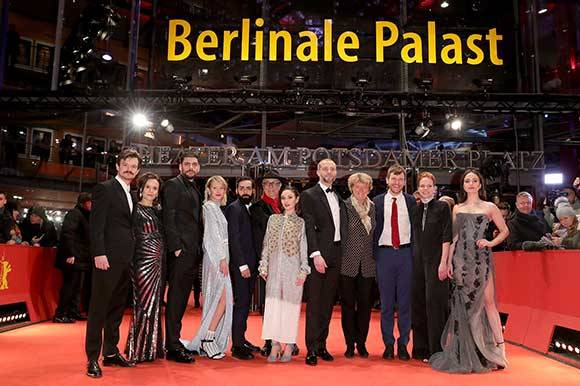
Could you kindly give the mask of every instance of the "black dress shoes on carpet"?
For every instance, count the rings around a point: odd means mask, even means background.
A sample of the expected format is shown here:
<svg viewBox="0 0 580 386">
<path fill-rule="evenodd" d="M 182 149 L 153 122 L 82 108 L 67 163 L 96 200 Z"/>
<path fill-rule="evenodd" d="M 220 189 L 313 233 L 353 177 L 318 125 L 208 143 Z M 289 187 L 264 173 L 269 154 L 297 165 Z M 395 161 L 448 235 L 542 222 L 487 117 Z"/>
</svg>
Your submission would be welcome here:
<svg viewBox="0 0 580 386">
<path fill-rule="evenodd" d="M 232 356 L 235 358 L 242 360 L 250 360 L 254 358 L 254 356 L 250 350 L 244 346 L 239 346 L 235 347 L 232 347 Z"/>
<path fill-rule="evenodd" d="M 344 354 L 345 357 L 348 358 L 353 358 L 355 354 L 355 351 L 354 346 L 347 346 L 347 348 Z"/>
<path fill-rule="evenodd" d="M 356 347 L 360 357 L 364 358 L 368 358 L 369 357 L 369 353 L 367 350 L 365 345 L 363 344 L 357 344 L 357 346 Z"/>
<path fill-rule="evenodd" d="M 258 353 L 261 351 L 260 347 L 254 345 L 250 342 L 246 340 L 243 345 L 243 347 L 253 353 Z"/>
<path fill-rule="evenodd" d="M 270 355 L 272 344 L 271 340 L 265 340 L 264 345 L 261 350 L 260 352 L 261 356 L 262 356 L 266 357 Z"/>
<path fill-rule="evenodd" d="M 190 363 L 195 362 L 195 360 L 192 355 L 191 355 L 184 350 L 186 349 L 180 348 L 182 349 L 172 350 L 168 350 L 166 356 L 166 360 L 168 360 L 180 363 Z"/>
<path fill-rule="evenodd" d="M 182 343 L 181 345 L 182 351 L 183 351 L 187 354 L 191 356 L 197 356 L 199 355 L 198 351 L 192 350 L 187 349 Z"/>
<path fill-rule="evenodd" d="M 76 322 L 76 320 L 67 316 L 54 316 L 53 321 L 53 323 L 60 323 L 67 324 L 71 324 Z"/>
<path fill-rule="evenodd" d="M 402 360 L 407 361 L 411 359 L 406 347 L 406 345 L 405 345 L 399 344 L 401 345 L 398 345 L 397 355 L 400 360 Z"/>
<path fill-rule="evenodd" d="M 384 352 L 382 356 L 384 360 L 390 360 L 394 359 L 394 346 L 391 344 L 387 344 Z"/>
<path fill-rule="evenodd" d="M 87 376 L 94 378 L 98 378 L 102 377 L 102 372 L 97 360 L 90 360 L 87 365 L 87 373 L 86 371 Z"/>
<path fill-rule="evenodd" d="M 135 363 L 127 360 L 119 353 L 116 354 L 111 356 L 104 356 L 103 361 L 103 366 L 108 366 L 129 367 L 134 367 Z"/>
<path fill-rule="evenodd" d="M 307 354 L 305 361 L 306 364 L 312 366 L 316 366 L 317 364 L 317 356 L 315 352 L 313 351 L 308 351 Z"/>
<path fill-rule="evenodd" d="M 334 357 L 325 349 L 321 349 L 316 352 L 317 357 L 318 357 L 325 361 L 333 361 L 334 359 Z"/>
<path fill-rule="evenodd" d="M 294 344 L 293 350 L 292 352 L 292 356 L 298 356 L 300 351 L 297 344 Z"/>
</svg>

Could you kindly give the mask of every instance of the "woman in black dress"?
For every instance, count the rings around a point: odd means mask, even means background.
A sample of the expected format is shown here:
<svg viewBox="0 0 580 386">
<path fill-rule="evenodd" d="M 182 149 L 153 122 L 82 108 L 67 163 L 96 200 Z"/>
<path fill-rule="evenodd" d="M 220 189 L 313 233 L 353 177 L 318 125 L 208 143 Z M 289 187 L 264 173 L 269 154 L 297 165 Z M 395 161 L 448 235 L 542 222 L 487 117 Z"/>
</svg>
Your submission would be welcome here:
<svg viewBox="0 0 580 386">
<path fill-rule="evenodd" d="M 132 264 L 131 274 L 133 289 L 133 311 L 126 348 L 128 359 L 135 362 L 152 361 L 157 358 L 163 358 L 163 336 L 161 325 L 160 307 L 162 292 L 162 259 L 165 247 L 160 210 L 158 208 L 158 194 L 160 190 L 161 181 L 159 177 L 152 173 L 146 173 L 139 180 L 139 201 L 133 213 L 133 227 L 136 248 Z"/>
</svg>

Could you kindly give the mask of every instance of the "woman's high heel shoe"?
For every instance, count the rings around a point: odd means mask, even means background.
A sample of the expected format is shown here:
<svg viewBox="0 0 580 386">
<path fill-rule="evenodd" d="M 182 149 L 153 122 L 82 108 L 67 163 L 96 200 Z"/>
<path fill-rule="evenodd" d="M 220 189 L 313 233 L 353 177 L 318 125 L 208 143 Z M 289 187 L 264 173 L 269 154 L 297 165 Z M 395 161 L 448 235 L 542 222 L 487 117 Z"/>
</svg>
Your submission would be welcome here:
<svg viewBox="0 0 580 386">
<path fill-rule="evenodd" d="M 267 358 L 267 362 L 272 363 L 276 362 L 278 360 L 280 353 L 281 348 L 280 343 L 272 341 L 272 345 L 270 354 Z"/>
<path fill-rule="evenodd" d="M 288 343 L 287 343 L 282 356 L 280 358 L 280 362 L 285 363 L 290 362 L 292 359 L 292 355 L 294 348 L 294 344 Z"/>
</svg>

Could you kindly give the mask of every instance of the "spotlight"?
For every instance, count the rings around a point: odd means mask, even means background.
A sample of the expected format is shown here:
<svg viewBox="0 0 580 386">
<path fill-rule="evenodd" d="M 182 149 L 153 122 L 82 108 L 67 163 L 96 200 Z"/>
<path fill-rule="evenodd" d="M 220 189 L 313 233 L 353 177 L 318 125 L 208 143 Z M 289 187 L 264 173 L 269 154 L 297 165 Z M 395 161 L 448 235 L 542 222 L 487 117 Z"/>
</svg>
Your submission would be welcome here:
<svg viewBox="0 0 580 386">
<path fill-rule="evenodd" d="M 161 120 L 160 124 L 162 128 L 166 128 L 168 127 L 170 123 L 168 119 L 165 118 Z"/>
<path fill-rule="evenodd" d="M 243 75 L 239 76 L 234 76 L 234 79 L 244 88 L 248 87 L 249 86 L 254 82 L 257 80 L 257 76 L 247 75 Z"/>
<path fill-rule="evenodd" d="M 86 67 L 82 65 L 80 65 L 76 70 L 76 72 L 81 72 L 86 70 Z"/>
<path fill-rule="evenodd" d="M 450 123 L 451 127 L 451 129 L 456 131 L 461 130 L 462 126 L 462 122 L 460 118 L 456 117 L 452 119 Z"/>
<path fill-rule="evenodd" d="M 547 8 L 543 8 L 539 10 L 538 13 L 539 14 L 543 14 L 548 12 L 548 9 Z"/>
<path fill-rule="evenodd" d="M 154 140 L 156 135 L 155 132 L 156 131 L 152 128 L 150 128 L 144 133 L 144 137 L 147 138 Z"/>
<path fill-rule="evenodd" d="M 430 132 L 430 129 L 425 125 L 423 121 L 421 121 L 416 127 L 415 129 L 415 133 L 421 138 L 423 138 L 427 136 Z"/>
<path fill-rule="evenodd" d="M 198 70 L 198 74 L 200 77 L 204 77 L 208 75 L 209 73 L 209 69 L 205 68 L 202 68 Z"/>
<path fill-rule="evenodd" d="M 101 55 L 101 59 L 104 61 L 108 62 L 112 61 L 113 57 L 110 53 L 104 53 Z"/>
<path fill-rule="evenodd" d="M 426 77 L 416 78 L 415 77 L 414 82 L 418 88 L 423 90 L 425 93 L 429 90 L 432 89 L 433 83 L 433 78 L 429 76 Z"/>
<path fill-rule="evenodd" d="M 163 118 L 160 122 L 159 126 L 165 131 L 168 133 L 172 133 L 174 131 L 174 127 L 172 124 L 167 118 Z"/>
<path fill-rule="evenodd" d="M 292 76 L 288 76 L 287 79 L 291 82 L 291 86 L 294 88 L 304 88 L 306 83 L 309 79 L 309 75 L 298 74 L 296 74 Z"/>
<path fill-rule="evenodd" d="M 145 127 L 149 125 L 149 123 L 150 123 L 144 113 L 135 113 L 132 118 L 132 122 L 134 127 L 140 129 Z"/>
<path fill-rule="evenodd" d="M 444 9 L 449 7 L 450 6 L 450 2 L 445 0 L 443 0 L 440 5 L 441 8 L 445 8 Z"/>
<path fill-rule="evenodd" d="M 484 79 L 475 79 L 474 78 L 473 83 L 485 93 L 486 93 L 492 89 L 494 83 L 494 79 L 492 78 L 486 78 Z"/>
<path fill-rule="evenodd" d="M 559 185 L 563 184 L 563 179 L 564 181 L 563 174 L 561 173 L 546 173 L 544 176 L 544 184 L 547 185 Z"/>
</svg>

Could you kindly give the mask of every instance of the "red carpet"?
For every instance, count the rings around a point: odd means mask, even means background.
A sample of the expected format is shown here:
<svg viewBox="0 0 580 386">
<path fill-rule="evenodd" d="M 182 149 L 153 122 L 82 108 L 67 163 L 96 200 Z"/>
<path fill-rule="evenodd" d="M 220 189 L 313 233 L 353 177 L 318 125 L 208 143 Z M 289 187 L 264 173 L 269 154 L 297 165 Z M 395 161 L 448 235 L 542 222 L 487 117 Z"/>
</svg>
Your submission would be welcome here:
<svg viewBox="0 0 580 386">
<path fill-rule="evenodd" d="M 379 314 L 374 311 L 368 343 L 368 348 L 371 354 L 369 359 L 356 358 L 348 360 L 343 357 L 344 344 L 340 322 L 340 311 L 334 312 L 328 349 L 336 357 L 333 363 L 320 362 L 316 369 L 304 365 L 304 314 L 301 320 L 299 344 L 302 353 L 289 364 L 267 364 L 264 358 L 260 357 L 252 361 L 241 361 L 228 357 L 220 362 L 201 358 L 194 364 L 179 364 L 162 360 L 148 364 L 143 364 L 131 369 L 103 368 L 104 377 L 100 379 L 90 379 L 85 374 L 84 334 L 85 322 L 78 322 L 73 325 L 60 325 L 47 322 L 7 332 L 0 334 L 0 384 L 5 386 L 56 385 L 80 386 L 85 385 L 188 385 L 292 385 L 296 386 L 311 385 L 427 385 L 491 385 L 496 386 L 523 385 L 580 385 L 580 370 L 513 345 L 506 346 L 510 366 L 506 370 L 480 375 L 452 375 L 436 372 L 418 361 L 402 362 L 397 360 L 388 362 L 381 359 L 383 347 L 380 337 Z M 189 309 L 184 322 L 184 337 L 191 337 L 198 326 L 200 311 Z M 260 337 L 261 317 L 257 315 L 250 317 L 248 339 L 257 345 L 262 343 Z M 122 330 L 121 342 L 124 343 L 129 319 L 126 314 Z"/>
</svg>

